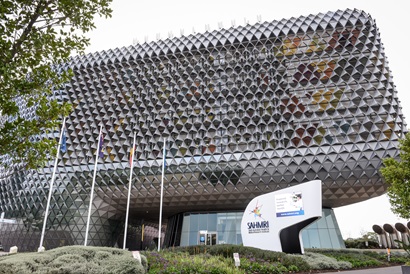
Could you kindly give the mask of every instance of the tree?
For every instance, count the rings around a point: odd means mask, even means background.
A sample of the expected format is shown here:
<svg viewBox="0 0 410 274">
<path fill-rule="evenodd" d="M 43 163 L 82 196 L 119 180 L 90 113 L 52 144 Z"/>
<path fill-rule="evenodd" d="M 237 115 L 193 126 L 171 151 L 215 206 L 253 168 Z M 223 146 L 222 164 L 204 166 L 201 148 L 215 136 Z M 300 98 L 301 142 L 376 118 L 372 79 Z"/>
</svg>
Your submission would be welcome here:
<svg viewBox="0 0 410 274">
<path fill-rule="evenodd" d="M 18 166 L 28 168 L 35 168 L 45 163 L 50 155 L 54 155 L 56 147 L 56 138 L 47 137 L 58 127 L 62 117 L 69 114 L 72 106 L 53 97 L 53 90 L 58 90 L 71 78 L 71 72 L 63 66 L 73 54 L 83 54 L 90 40 L 83 35 L 94 28 L 93 18 L 97 15 L 107 17 L 111 16 L 112 10 L 108 7 L 112 0 L 2 0 L 0 7 L 0 144 L 1 166 L 8 167 Z"/>
<path fill-rule="evenodd" d="M 361 238 L 366 241 L 369 241 L 378 242 L 378 238 L 377 233 L 373 232 L 372 232 L 361 231 Z"/>
<path fill-rule="evenodd" d="M 372 248 L 380 248 L 380 246 L 378 242 L 377 234 L 373 232 L 366 232 L 362 231 L 361 233 L 361 237 L 357 238 L 349 238 L 344 241 L 347 248 L 357 248 L 361 249 Z"/>
<path fill-rule="evenodd" d="M 407 133 L 404 139 L 399 140 L 400 144 L 399 145 L 400 152 L 399 156 L 400 160 L 398 161 L 393 158 L 388 158 L 383 160 L 384 167 L 380 170 L 385 180 L 388 185 L 387 193 L 392 207 L 392 211 L 399 216 L 406 219 L 410 219 L 410 133 Z"/>
</svg>

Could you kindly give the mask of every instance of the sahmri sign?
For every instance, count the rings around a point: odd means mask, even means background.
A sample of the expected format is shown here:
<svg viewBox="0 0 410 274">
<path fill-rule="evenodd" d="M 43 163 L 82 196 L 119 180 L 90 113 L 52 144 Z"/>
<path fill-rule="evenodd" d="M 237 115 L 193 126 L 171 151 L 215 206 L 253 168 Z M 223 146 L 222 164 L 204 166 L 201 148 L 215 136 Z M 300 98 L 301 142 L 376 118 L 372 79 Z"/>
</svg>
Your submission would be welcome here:
<svg viewBox="0 0 410 274">
<path fill-rule="evenodd" d="M 241 228 L 242 237 L 244 246 L 250 246 L 267 250 L 277 251 L 281 251 L 289 253 L 304 253 L 301 230 L 308 225 L 322 216 L 322 184 L 320 180 L 315 180 L 255 197 L 248 205 L 245 211 L 242 219 Z"/>
</svg>

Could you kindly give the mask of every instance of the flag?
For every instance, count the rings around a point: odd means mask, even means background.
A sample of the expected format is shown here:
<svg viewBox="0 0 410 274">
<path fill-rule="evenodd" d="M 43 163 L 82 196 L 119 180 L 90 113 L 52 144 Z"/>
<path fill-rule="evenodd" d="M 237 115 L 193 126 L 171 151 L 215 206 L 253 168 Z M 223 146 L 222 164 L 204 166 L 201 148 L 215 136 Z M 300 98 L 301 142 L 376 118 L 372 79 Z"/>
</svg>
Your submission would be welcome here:
<svg viewBox="0 0 410 274">
<path fill-rule="evenodd" d="M 136 149 L 136 147 L 132 148 L 131 148 L 130 152 L 129 161 L 130 167 L 132 164 L 132 157 Z"/>
<path fill-rule="evenodd" d="M 65 128 L 62 129 L 63 131 L 61 139 L 61 144 L 60 149 L 62 153 L 65 153 L 67 150 L 66 141 L 66 137 Z"/>
<path fill-rule="evenodd" d="M 104 137 L 102 133 L 101 133 L 100 137 L 99 152 L 99 156 L 100 158 L 104 158 L 104 146 L 103 148 L 104 142 Z"/>
</svg>

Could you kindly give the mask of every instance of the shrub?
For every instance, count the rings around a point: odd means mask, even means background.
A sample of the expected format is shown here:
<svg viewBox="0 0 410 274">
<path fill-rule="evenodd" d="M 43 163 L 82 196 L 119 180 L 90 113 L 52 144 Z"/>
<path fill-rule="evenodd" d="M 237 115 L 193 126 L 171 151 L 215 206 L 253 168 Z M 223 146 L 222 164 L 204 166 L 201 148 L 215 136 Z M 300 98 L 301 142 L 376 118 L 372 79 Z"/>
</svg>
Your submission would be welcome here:
<svg viewBox="0 0 410 274">
<path fill-rule="evenodd" d="M 148 261 L 146 257 L 147 256 L 145 256 L 141 254 L 140 257 L 141 255 L 141 263 L 144 269 L 145 273 L 148 271 Z"/>
<path fill-rule="evenodd" d="M 263 262 L 275 263 L 279 263 L 283 266 L 287 267 L 291 266 L 296 267 L 301 271 L 307 271 L 311 268 L 302 258 L 289 256 L 285 253 L 281 252 L 277 252 L 259 249 L 258 248 L 248 247 L 239 245 L 221 244 L 222 245 L 208 246 L 195 246 L 177 247 L 170 249 L 177 252 L 187 252 L 192 255 L 199 254 L 207 254 L 221 256 L 232 259 L 233 257 L 233 253 L 238 253 L 242 259 L 242 257 L 260 261 Z"/>
<path fill-rule="evenodd" d="M 84 273 L 93 273 L 97 274 L 104 273 L 130 273 L 141 274 L 145 273 L 144 266 L 137 262 L 132 256 L 130 252 L 114 248 L 102 247 L 67 246 L 39 253 L 20 253 L 12 255 L 0 257 L 0 274 L 11 274 L 16 273 L 20 274 L 31 273 L 44 273 L 67 274 L 74 273 L 79 274 Z M 146 258 L 142 256 L 142 260 L 146 262 Z"/>
<path fill-rule="evenodd" d="M 315 249 L 314 251 L 321 254 L 334 258 L 339 261 L 343 261 L 350 262 L 354 268 L 373 267 L 377 267 L 381 266 L 386 265 L 386 263 L 378 259 L 376 255 L 369 256 L 369 250 L 366 253 L 360 250 L 342 249 L 337 250 L 331 249 Z"/>
<path fill-rule="evenodd" d="M 348 262 L 343 261 L 339 261 L 334 258 L 318 253 L 308 252 L 307 252 L 303 255 L 292 255 L 294 256 L 303 258 L 309 265 L 312 269 L 318 270 L 333 269 L 339 270 L 340 269 L 350 269 L 352 268 L 352 264 Z"/>
<path fill-rule="evenodd" d="M 221 256 L 213 256 L 206 254 L 191 255 L 188 253 L 163 251 L 159 253 L 155 252 L 145 252 L 149 265 L 149 269 L 148 273 L 160 273 L 164 274 L 173 273 L 216 273 L 214 274 L 223 273 L 221 274 L 245 273 L 236 270 L 233 263 L 233 259 L 230 260 Z"/>
<path fill-rule="evenodd" d="M 231 273 L 234 269 L 237 271 L 232 273 L 284 273 L 300 271 L 307 271 L 311 268 L 302 258 L 291 256 L 281 252 L 276 252 L 241 246 L 224 244 L 225 245 L 205 246 L 196 246 L 176 247 L 164 250 L 159 253 L 145 251 L 149 265 L 150 273 L 186 273 L 180 271 L 186 271 L 184 262 L 187 258 L 191 258 L 191 266 L 188 273 L 212 273 Z M 237 268 L 234 267 L 233 253 L 239 253 L 241 262 L 241 266 Z M 201 258 L 202 262 L 199 263 L 202 267 L 196 267 L 194 261 L 192 261 L 193 256 Z M 209 268 L 205 272 L 201 272 L 203 265 L 207 265 L 208 261 L 213 262 L 205 269 Z"/>
<path fill-rule="evenodd" d="M 383 263 L 389 263 L 388 257 L 385 251 L 363 251 L 363 255 L 364 254 L 377 260 Z M 395 250 L 391 251 L 390 262 L 390 263 L 399 264 L 405 264 L 408 260 L 408 259 L 405 253 L 398 251 L 393 251 Z"/>
<path fill-rule="evenodd" d="M 380 248 L 379 243 L 376 241 L 371 239 L 365 240 L 367 239 L 347 239 L 349 240 L 345 240 L 345 244 L 346 248 L 368 249 L 373 249 Z"/>
<path fill-rule="evenodd" d="M 263 262 L 261 261 L 244 258 L 241 261 L 240 269 L 248 273 L 270 274 L 270 273 L 274 274 L 287 273 L 291 271 L 298 271 L 298 268 L 294 266 L 292 268 L 295 270 L 290 270 L 281 264 L 279 263 L 275 263 Z"/>
</svg>

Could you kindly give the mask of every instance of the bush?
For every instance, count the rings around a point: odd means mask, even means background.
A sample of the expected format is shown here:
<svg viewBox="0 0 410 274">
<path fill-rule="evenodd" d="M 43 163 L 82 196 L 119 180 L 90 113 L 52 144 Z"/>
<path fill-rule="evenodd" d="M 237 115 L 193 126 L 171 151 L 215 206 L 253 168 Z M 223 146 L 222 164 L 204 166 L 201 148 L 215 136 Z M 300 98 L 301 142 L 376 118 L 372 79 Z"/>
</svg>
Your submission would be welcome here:
<svg viewBox="0 0 410 274">
<path fill-rule="evenodd" d="M 352 264 L 348 262 L 343 261 L 339 261 L 334 258 L 318 253 L 308 252 L 307 252 L 303 255 L 292 255 L 295 256 L 300 257 L 304 259 L 309 265 L 312 269 L 318 270 L 333 269 L 337 270 L 344 269 L 350 269 L 352 268 Z"/>
<path fill-rule="evenodd" d="M 180 247 L 172 248 L 173 251 L 177 251 L 187 252 L 192 255 L 199 254 L 204 254 L 217 255 L 222 256 L 226 258 L 233 258 L 233 253 L 239 253 L 240 257 L 248 258 L 265 262 L 276 263 L 281 263 L 284 267 L 295 266 L 301 271 L 306 271 L 310 269 L 309 265 L 302 259 L 297 257 L 289 256 L 285 253 L 259 249 L 252 247 L 248 247 L 239 245 L 221 244 L 222 245 L 206 246 L 192 246 Z"/>
<path fill-rule="evenodd" d="M 114 248 L 101 247 L 67 246 L 39 253 L 20 253 L 12 255 L 0 257 L 0 274 L 11 274 L 16 273 L 20 274 L 31 273 L 42 273 L 65 274 L 76 273 L 80 274 L 93 273 L 97 274 L 104 273 L 142 274 L 146 272 L 143 266 L 133 258 L 130 252 Z M 142 256 L 142 263 L 146 262 L 146 258 Z"/>
<path fill-rule="evenodd" d="M 364 252 L 360 250 L 342 249 L 338 250 L 330 249 L 315 249 L 314 252 L 318 253 L 334 258 L 339 261 L 350 262 L 354 268 L 375 267 L 385 266 L 387 262 L 383 262 L 378 257 L 377 253 L 368 251 Z M 371 256 L 368 254 L 374 254 Z"/>
<path fill-rule="evenodd" d="M 295 266 L 289 267 L 294 270 L 289 269 L 284 266 L 280 263 L 275 263 L 265 262 L 257 260 L 245 258 L 241 259 L 240 269 L 246 272 L 247 273 L 270 274 L 271 273 L 275 274 L 286 273 L 293 271 L 298 271 L 299 269 Z"/>
<path fill-rule="evenodd" d="M 213 256 L 205 254 L 191 255 L 188 253 L 163 251 L 159 253 L 155 252 L 145 252 L 149 265 L 149 269 L 148 273 L 160 273 L 164 274 L 179 273 L 213 273 L 217 274 L 220 273 L 224 274 L 245 273 L 236 271 L 233 261 L 221 256 Z"/>
<path fill-rule="evenodd" d="M 201 266 L 207 264 L 207 260 L 213 259 L 212 265 L 217 266 L 214 273 L 229 273 L 235 269 L 233 257 L 233 253 L 239 253 L 241 262 L 241 266 L 232 273 L 284 273 L 300 271 L 307 271 L 311 268 L 302 258 L 291 256 L 281 252 L 276 252 L 241 246 L 224 244 L 225 245 L 205 246 L 195 246 L 177 247 L 164 250 L 159 253 L 145 251 L 149 264 L 150 273 L 158 273 L 154 271 L 161 271 L 161 273 L 172 273 L 172 271 L 179 273 L 186 273 L 181 271 L 181 265 L 185 265 L 183 261 L 188 257 L 192 258 L 193 256 L 202 258 Z M 204 272 L 199 268 L 194 268 L 194 263 L 187 273 L 211 273 L 208 271 Z"/>
<path fill-rule="evenodd" d="M 346 241 L 345 239 L 345 244 L 346 248 L 368 249 L 376 249 L 380 248 L 379 244 L 377 241 L 369 239 L 370 240 L 360 239 L 347 239 Z M 367 241 L 367 246 L 366 244 Z"/>
</svg>

